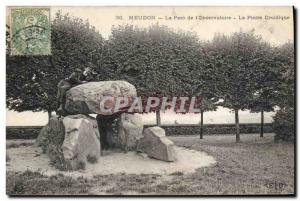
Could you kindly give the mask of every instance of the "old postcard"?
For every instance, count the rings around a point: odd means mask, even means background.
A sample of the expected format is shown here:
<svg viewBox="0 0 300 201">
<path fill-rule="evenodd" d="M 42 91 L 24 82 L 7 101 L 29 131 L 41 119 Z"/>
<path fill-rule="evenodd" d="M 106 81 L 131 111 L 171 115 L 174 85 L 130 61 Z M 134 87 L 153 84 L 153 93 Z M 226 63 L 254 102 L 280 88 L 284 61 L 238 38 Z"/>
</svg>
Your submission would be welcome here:
<svg viewBox="0 0 300 201">
<path fill-rule="evenodd" d="M 295 101 L 294 12 L 293 6 L 279 7 L 262 7 L 164 6 L 8 6 L 6 10 L 6 193 L 10 196 L 100 195 L 137 196 L 165 195 L 170 196 L 191 196 L 261 195 L 265 196 L 284 195 L 295 196 Z"/>
</svg>

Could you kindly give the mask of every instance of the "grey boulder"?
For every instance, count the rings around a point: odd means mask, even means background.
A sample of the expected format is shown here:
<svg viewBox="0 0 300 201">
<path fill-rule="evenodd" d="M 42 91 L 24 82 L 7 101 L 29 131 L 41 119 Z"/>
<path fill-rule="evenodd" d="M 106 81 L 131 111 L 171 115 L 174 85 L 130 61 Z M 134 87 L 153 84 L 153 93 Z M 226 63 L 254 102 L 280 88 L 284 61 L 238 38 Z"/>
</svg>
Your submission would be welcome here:
<svg viewBox="0 0 300 201">
<path fill-rule="evenodd" d="M 118 134 L 121 148 L 126 151 L 131 150 L 136 150 L 137 144 L 137 143 L 143 136 L 143 125 L 142 118 L 140 114 L 134 114 L 123 113 L 119 118 L 117 125 L 118 127 Z"/>
<path fill-rule="evenodd" d="M 149 127 L 144 130 L 143 134 L 143 138 L 141 138 L 139 142 L 137 147 L 137 151 L 145 153 L 150 157 L 161 160 L 171 162 L 176 160 L 176 154 L 174 148 L 174 143 L 166 137 L 164 129 L 163 129 L 159 127 Z"/>
<path fill-rule="evenodd" d="M 68 114 L 90 114 L 111 115 L 118 112 L 115 111 L 116 102 L 116 98 L 119 97 L 128 98 L 128 105 L 131 105 L 134 99 L 137 95 L 136 88 L 131 84 L 125 81 L 100 81 L 98 82 L 90 82 L 79 85 L 74 87 L 67 91 L 66 95 L 66 99 L 65 110 Z M 121 112 L 125 112 L 130 107 L 119 108 Z M 103 108 L 101 111 L 100 105 L 101 101 L 103 104 Z M 103 97 L 111 97 L 111 99 L 106 99 Z"/>
<path fill-rule="evenodd" d="M 63 118 L 63 123 L 65 130 L 65 136 L 64 141 L 61 148 L 62 148 L 64 159 L 69 162 L 72 167 L 71 169 L 79 169 L 79 166 L 85 166 L 87 161 L 93 161 L 93 162 L 97 161 L 101 154 L 100 135 L 97 124 L 97 121 L 93 118 L 89 116 L 85 115 L 70 115 Z"/>
</svg>

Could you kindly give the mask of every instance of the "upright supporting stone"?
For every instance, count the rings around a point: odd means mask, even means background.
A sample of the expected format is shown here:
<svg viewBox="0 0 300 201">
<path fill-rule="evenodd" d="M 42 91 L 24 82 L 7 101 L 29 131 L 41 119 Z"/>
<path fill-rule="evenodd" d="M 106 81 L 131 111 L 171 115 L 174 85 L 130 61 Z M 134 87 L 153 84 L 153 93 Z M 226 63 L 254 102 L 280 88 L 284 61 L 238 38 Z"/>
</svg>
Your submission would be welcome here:
<svg viewBox="0 0 300 201">
<path fill-rule="evenodd" d="M 163 129 L 159 127 L 149 127 L 144 130 L 143 137 L 139 142 L 138 144 L 137 151 L 145 153 L 150 157 L 161 160 L 171 162 L 176 160 L 176 154 L 174 148 L 174 143 L 166 137 L 164 129 Z"/>
<path fill-rule="evenodd" d="M 49 156 L 52 165 L 61 170 L 73 170 L 80 169 L 85 167 L 87 161 L 92 162 L 97 161 L 101 153 L 100 136 L 96 119 L 86 115 L 71 115 L 64 117 L 59 118 L 56 116 L 52 117 L 47 125 L 43 127 L 36 141 L 36 146 L 41 146 L 44 152 Z"/>
<path fill-rule="evenodd" d="M 127 151 L 132 150 L 136 150 L 138 141 L 143 137 L 143 125 L 142 118 L 140 114 L 131 114 L 123 113 L 119 118 L 117 124 L 118 127 L 119 147 L 123 150 Z"/>
<path fill-rule="evenodd" d="M 81 166 L 86 164 L 87 160 L 92 159 L 93 161 L 97 161 L 100 155 L 101 151 L 100 138 L 100 134 L 98 128 L 97 122 L 94 118 L 84 115 L 71 115 L 63 118 L 63 122 L 65 129 L 65 139 L 62 146 L 63 154 L 65 159 L 71 163 L 72 169 L 77 169 Z"/>
</svg>

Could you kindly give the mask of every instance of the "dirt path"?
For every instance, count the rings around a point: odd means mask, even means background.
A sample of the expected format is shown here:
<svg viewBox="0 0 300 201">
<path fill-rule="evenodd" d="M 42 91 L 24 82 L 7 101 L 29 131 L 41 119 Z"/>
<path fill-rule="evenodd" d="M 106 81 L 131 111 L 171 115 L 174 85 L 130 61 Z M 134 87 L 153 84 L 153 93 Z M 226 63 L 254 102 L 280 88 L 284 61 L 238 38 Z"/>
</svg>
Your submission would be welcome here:
<svg viewBox="0 0 300 201">
<path fill-rule="evenodd" d="M 88 163 L 85 170 L 75 171 L 70 172 L 60 171 L 49 165 L 50 161 L 47 155 L 42 153 L 41 149 L 32 145 L 28 146 L 24 146 L 8 148 L 7 153 L 10 159 L 6 166 L 8 171 L 20 172 L 28 170 L 41 172 L 43 174 L 49 176 L 61 173 L 67 176 L 78 177 L 83 176 L 89 178 L 91 178 L 96 175 L 105 175 L 122 173 L 129 174 L 153 174 L 166 175 L 178 172 L 191 173 L 195 172 L 198 168 L 211 166 L 216 163 L 215 159 L 204 152 L 197 151 L 181 147 L 176 147 L 177 157 L 178 158 L 176 162 L 166 162 L 153 159 L 141 154 L 137 154 L 136 152 L 131 152 L 123 153 L 111 151 L 106 151 L 96 164 L 92 164 Z"/>
</svg>

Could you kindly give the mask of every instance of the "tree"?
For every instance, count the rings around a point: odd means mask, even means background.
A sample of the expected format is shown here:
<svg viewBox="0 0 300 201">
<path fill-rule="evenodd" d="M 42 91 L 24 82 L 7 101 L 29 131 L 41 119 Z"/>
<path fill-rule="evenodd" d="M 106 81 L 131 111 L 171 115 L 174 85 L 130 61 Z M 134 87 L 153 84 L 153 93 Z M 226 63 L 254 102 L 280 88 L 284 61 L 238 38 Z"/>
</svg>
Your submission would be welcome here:
<svg viewBox="0 0 300 201">
<path fill-rule="evenodd" d="M 215 98 L 208 99 L 203 97 L 201 100 L 200 112 L 201 116 L 200 125 L 200 139 L 203 139 L 203 130 L 204 116 L 204 112 L 207 111 L 215 111 L 217 108 L 217 99 Z"/>
<path fill-rule="evenodd" d="M 214 59 L 213 55 L 210 55 L 212 51 L 211 43 L 206 42 L 208 43 L 203 43 L 202 48 L 203 53 L 204 57 L 203 58 L 198 65 L 197 71 L 199 72 L 195 73 L 198 75 L 196 87 L 196 91 L 199 97 L 201 97 L 200 112 L 201 117 L 200 122 L 200 139 L 203 139 L 203 134 L 204 112 L 207 111 L 215 111 L 217 108 L 217 103 L 219 100 L 216 86 L 217 80 L 216 71 L 211 61 Z"/>
<path fill-rule="evenodd" d="M 217 85 L 218 93 L 223 101 L 221 105 L 233 110 L 235 114 L 236 138 L 236 142 L 240 142 L 239 117 L 239 110 L 243 110 L 247 109 L 256 87 L 257 82 L 256 77 L 256 66 L 260 65 L 260 60 L 263 59 L 261 52 L 263 47 L 261 38 L 255 35 L 254 31 L 246 32 L 239 31 L 229 36 L 217 35 L 213 38 L 212 45 L 213 49 L 210 53 L 214 58 L 212 61 L 217 73 Z"/>
<path fill-rule="evenodd" d="M 264 111 L 268 112 L 273 111 L 276 104 L 275 100 L 278 95 L 276 91 L 276 87 L 280 82 L 278 78 L 280 75 L 280 69 L 276 57 L 274 57 L 274 48 L 270 46 L 270 45 L 266 43 L 261 44 L 262 47 L 259 53 L 261 57 L 258 57 L 259 61 L 259 65 L 256 66 L 255 74 L 256 80 L 255 90 L 251 99 L 250 100 L 249 108 L 251 112 L 261 112 L 261 122 L 260 137 L 263 137 L 264 129 Z"/>
<path fill-rule="evenodd" d="M 210 61 L 210 56 L 207 52 L 208 43 L 200 41 L 196 41 L 191 47 L 191 49 L 187 50 L 190 53 L 187 55 L 182 55 L 183 58 L 190 58 L 186 61 L 187 65 L 186 71 L 190 71 L 189 78 L 184 79 L 182 84 L 187 86 L 187 90 L 190 96 L 196 96 L 197 100 L 196 101 L 196 108 L 200 108 L 200 114 L 201 118 L 200 123 L 200 139 L 203 139 L 203 131 L 204 111 L 211 111 L 217 109 L 216 103 L 218 100 L 215 83 L 216 79 L 215 72 L 214 68 Z"/>
<path fill-rule="evenodd" d="M 288 42 L 276 48 L 275 47 L 273 58 L 276 59 L 277 64 L 279 67 L 279 69 L 277 68 L 279 72 L 279 77 L 277 77 L 278 81 L 275 90 L 277 96 L 275 101 L 277 106 L 281 108 L 289 107 L 294 108 L 294 101 L 295 95 L 294 97 L 295 89 L 295 71 L 294 50 L 294 44 L 290 42 Z"/>
<path fill-rule="evenodd" d="M 203 59 L 201 47 L 197 36 L 189 33 L 172 30 L 164 26 L 154 25 L 146 29 L 143 29 L 127 25 L 112 28 L 112 33 L 109 39 L 105 44 L 105 53 L 104 58 L 98 66 L 97 71 L 103 73 L 102 79 L 106 80 L 117 79 L 125 80 L 135 85 L 139 96 L 146 98 L 152 96 L 161 98 L 164 96 L 172 97 L 179 96 L 188 96 L 192 95 L 194 86 L 198 78 L 198 69 L 199 62 Z M 152 112 L 156 112 L 157 116 L 157 124 L 160 124 L 160 106 L 153 108 Z"/>
<path fill-rule="evenodd" d="M 295 72 L 294 49 L 294 45 L 290 42 L 288 42 L 276 48 L 274 52 L 274 58 L 276 58 L 277 63 L 280 68 L 280 76 L 277 77 L 279 81 L 274 90 L 278 96 L 275 100 L 276 105 L 280 108 L 274 117 L 273 127 L 275 134 L 275 138 L 274 136 L 275 141 L 281 140 L 288 141 L 294 141 L 295 137 L 295 112 L 294 108 L 295 92 Z"/>
<path fill-rule="evenodd" d="M 7 52 L 6 56 L 7 60 L 7 107 L 12 110 L 15 110 L 20 112 L 29 110 L 34 111 L 48 111 L 49 114 L 57 108 L 56 94 L 57 92 L 57 83 L 69 75 L 76 68 L 82 68 L 91 63 L 95 65 L 94 61 L 99 61 L 102 53 L 103 39 L 100 33 L 97 32 L 94 27 L 90 25 L 88 21 L 85 22 L 81 19 L 69 16 L 68 14 L 64 15 L 60 12 L 58 12 L 51 26 L 51 45 L 52 51 L 50 56 L 11 56 L 10 53 L 9 46 L 7 46 Z M 8 35 L 7 37 L 8 41 L 10 39 Z"/>
</svg>

